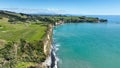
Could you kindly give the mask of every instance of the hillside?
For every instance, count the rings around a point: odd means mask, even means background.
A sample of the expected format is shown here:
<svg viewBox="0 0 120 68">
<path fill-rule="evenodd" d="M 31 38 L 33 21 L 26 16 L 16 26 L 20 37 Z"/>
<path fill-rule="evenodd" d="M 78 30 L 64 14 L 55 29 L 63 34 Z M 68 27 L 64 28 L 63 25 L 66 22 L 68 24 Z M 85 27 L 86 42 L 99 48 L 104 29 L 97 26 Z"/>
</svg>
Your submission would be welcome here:
<svg viewBox="0 0 120 68">
<path fill-rule="evenodd" d="M 44 49 L 43 42 L 45 41 L 43 41 L 46 35 L 48 29 L 48 25 L 40 22 L 39 25 L 37 22 L 33 21 L 29 21 L 29 23 L 25 22 L 24 22 L 20 19 L 25 19 L 27 16 L 26 15 L 22 16 L 20 14 L 11 12 L 3 11 L 5 12 L 0 12 L 0 18 L 1 16 L 0 21 L 0 68 L 2 67 L 3 68 L 26 68 L 31 66 L 35 66 L 39 63 L 44 61 L 46 57 L 46 55 L 44 53 Z M 13 19 L 15 20 L 12 21 L 8 21 L 12 19 Z"/>
</svg>

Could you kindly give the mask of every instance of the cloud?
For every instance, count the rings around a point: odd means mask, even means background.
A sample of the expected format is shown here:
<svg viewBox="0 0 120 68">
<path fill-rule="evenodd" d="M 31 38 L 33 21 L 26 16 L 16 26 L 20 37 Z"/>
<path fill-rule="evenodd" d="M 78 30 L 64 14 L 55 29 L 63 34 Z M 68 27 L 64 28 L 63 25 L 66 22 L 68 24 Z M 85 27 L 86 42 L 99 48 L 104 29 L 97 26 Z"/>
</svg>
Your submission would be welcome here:
<svg viewBox="0 0 120 68">
<path fill-rule="evenodd" d="M 23 8 L 2 8 L 2 10 L 6 10 L 20 13 L 33 13 L 46 14 L 64 14 L 68 11 L 65 10 L 52 8 L 42 9 L 37 9 Z"/>
<path fill-rule="evenodd" d="M 67 10 L 57 9 L 51 8 L 46 9 L 51 12 L 53 12 L 57 14 L 64 14 L 68 11 Z"/>
</svg>

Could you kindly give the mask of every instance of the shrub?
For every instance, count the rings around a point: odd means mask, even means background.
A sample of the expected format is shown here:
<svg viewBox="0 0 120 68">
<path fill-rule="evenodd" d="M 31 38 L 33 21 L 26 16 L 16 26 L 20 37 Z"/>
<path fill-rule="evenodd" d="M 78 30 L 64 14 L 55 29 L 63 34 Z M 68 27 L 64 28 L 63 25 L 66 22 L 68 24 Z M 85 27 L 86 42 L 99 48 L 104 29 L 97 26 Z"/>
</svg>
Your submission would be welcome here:
<svg viewBox="0 0 120 68">
<path fill-rule="evenodd" d="M 0 19 L 3 19 L 1 16 Z"/>
<path fill-rule="evenodd" d="M 8 22 L 14 22 L 14 20 L 13 19 L 9 19 Z"/>
</svg>

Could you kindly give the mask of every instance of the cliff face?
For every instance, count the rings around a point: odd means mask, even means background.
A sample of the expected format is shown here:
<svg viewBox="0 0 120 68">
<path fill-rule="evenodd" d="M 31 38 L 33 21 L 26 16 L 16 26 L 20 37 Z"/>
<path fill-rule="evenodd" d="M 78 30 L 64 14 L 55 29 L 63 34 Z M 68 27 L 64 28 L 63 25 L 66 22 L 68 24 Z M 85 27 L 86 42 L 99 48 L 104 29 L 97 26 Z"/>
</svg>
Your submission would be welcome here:
<svg viewBox="0 0 120 68">
<path fill-rule="evenodd" d="M 48 29 L 46 37 L 43 43 L 44 45 L 44 52 L 46 56 L 49 55 L 50 55 L 50 51 L 52 42 L 52 38 L 53 26 L 50 24 L 48 27 Z"/>
<path fill-rule="evenodd" d="M 46 54 L 46 60 L 42 63 L 37 66 L 37 68 L 50 68 L 51 66 L 52 61 L 51 60 L 51 56 L 52 42 L 52 37 L 53 29 L 53 25 L 50 24 L 48 27 L 48 30 L 46 35 L 43 41 L 44 51 L 43 49 L 45 56 Z"/>
</svg>

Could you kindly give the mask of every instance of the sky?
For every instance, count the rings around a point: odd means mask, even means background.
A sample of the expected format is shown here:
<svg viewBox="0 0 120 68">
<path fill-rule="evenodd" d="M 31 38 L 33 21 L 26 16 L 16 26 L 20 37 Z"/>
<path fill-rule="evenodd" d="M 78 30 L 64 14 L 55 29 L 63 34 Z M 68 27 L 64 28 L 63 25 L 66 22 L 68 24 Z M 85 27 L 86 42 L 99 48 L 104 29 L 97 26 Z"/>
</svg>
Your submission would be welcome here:
<svg viewBox="0 0 120 68">
<path fill-rule="evenodd" d="M 53 14 L 51 13 L 55 14 L 53 13 L 58 14 L 72 14 L 87 15 L 120 15 L 120 0 L 0 0 L 0 10 L 7 10 L 16 12 L 31 13 L 50 13 Z"/>
</svg>

